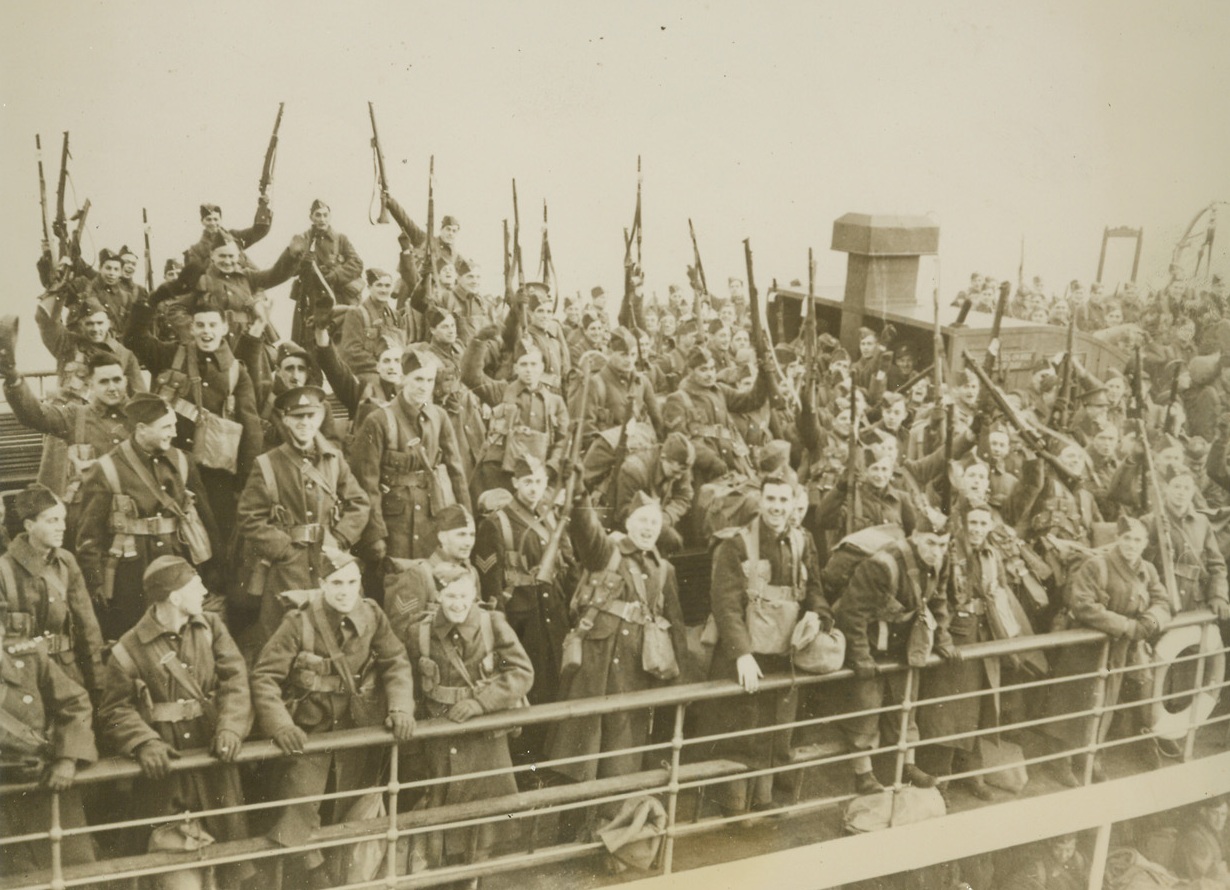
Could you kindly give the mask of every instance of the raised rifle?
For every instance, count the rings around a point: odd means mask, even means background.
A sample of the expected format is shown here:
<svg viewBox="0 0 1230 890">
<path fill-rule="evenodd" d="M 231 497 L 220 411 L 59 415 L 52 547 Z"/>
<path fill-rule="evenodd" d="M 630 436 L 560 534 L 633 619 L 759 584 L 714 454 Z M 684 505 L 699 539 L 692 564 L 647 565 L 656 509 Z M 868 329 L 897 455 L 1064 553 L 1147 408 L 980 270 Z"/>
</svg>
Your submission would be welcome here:
<svg viewBox="0 0 1230 890">
<path fill-rule="evenodd" d="M 850 428 L 846 468 L 847 501 L 846 534 L 852 534 L 856 529 L 857 518 L 861 512 L 860 505 L 860 495 L 858 483 L 859 429 L 857 404 L 852 392 L 851 404 L 849 409 L 850 415 Z"/>
<path fill-rule="evenodd" d="M 1173 612 L 1178 613 L 1182 609 L 1175 572 L 1174 557 L 1168 519 L 1165 517 L 1166 509 L 1162 494 L 1151 445 L 1148 439 L 1143 409 L 1135 419 L 1142 452 L 1142 503 L 1145 513 L 1152 515 L 1162 567 L 1161 579 L 1168 594 Z M 1140 366 L 1140 352 L 1138 347 L 1136 353 L 1137 371 Z M 1151 499 L 1153 504 L 1153 511 L 1147 509 Z"/>
<path fill-rule="evenodd" d="M 610 510 L 610 518 L 614 521 L 614 512 L 619 505 L 618 486 L 619 480 L 628 452 L 629 429 L 635 417 L 635 406 L 633 398 L 628 398 L 627 406 L 606 487 L 608 494 L 607 504 Z"/>
<path fill-rule="evenodd" d="M 511 304 L 514 294 L 512 256 L 510 246 L 510 232 L 508 220 L 504 218 L 503 223 L 503 272 L 505 301 Z"/>
<path fill-rule="evenodd" d="M 582 461 L 582 444 L 584 423 L 593 375 L 585 372 L 579 409 L 572 422 L 571 439 L 561 461 L 560 475 L 565 481 L 565 492 L 563 508 L 560 516 L 545 547 L 535 579 L 540 583 L 550 583 L 555 575 L 555 566 L 570 519 L 571 508 L 575 497 L 579 471 Z"/>
<path fill-rule="evenodd" d="M 994 312 L 987 351 L 983 360 L 983 369 L 989 379 L 995 379 L 1001 345 L 1001 333 L 1003 316 L 1005 311 L 1010 289 L 1006 282 L 1001 284 L 999 295 Z M 980 416 L 985 416 L 990 413 L 991 405 L 991 395 L 984 386 L 980 391 L 975 413 Z"/>
<path fill-rule="evenodd" d="M 963 355 L 966 367 L 974 373 L 985 391 L 989 393 L 995 406 L 1014 429 L 1016 429 L 1026 447 L 1053 469 L 1061 483 L 1071 490 L 1075 487 L 1076 481 L 1056 457 L 1048 451 L 1043 436 L 1036 430 L 1025 422 L 1003 393 L 966 350 Z"/>
<path fill-rule="evenodd" d="M 637 184 L 636 201 L 633 225 L 633 232 L 636 242 L 636 260 L 638 267 L 641 266 L 642 260 L 642 187 L 642 170 L 641 157 L 638 153 L 637 168 Z"/>
<path fill-rule="evenodd" d="M 284 109 L 284 103 L 279 103 L 279 106 L 269 143 L 265 154 L 259 186 L 259 202 L 268 203 L 268 190 L 272 182 L 278 144 L 278 135 Z"/>
<path fill-rule="evenodd" d="M 145 271 L 147 293 L 152 293 L 154 289 L 154 275 L 151 248 L 150 235 L 147 208 L 142 209 Z"/>
<path fill-rule="evenodd" d="M 514 177 L 512 182 L 513 216 L 514 220 L 513 229 L 513 266 L 515 270 L 519 290 L 523 290 L 525 281 L 520 242 L 520 233 L 519 210 L 516 182 Z"/>
<path fill-rule="evenodd" d="M 372 130 L 371 146 L 373 151 L 373 160 L 379 192 L 379 212 L 375 223 L 380 224 L 386 224 L 390 222 L 390 217 L 387 207 L 387 198 L 389 191 L 384 157 L 379 138 L 373 102 L 369 101 L 369 114 Z M 432 231 L 429 222 L 428 231 L 428 239 L 432 238 Z"/>
<path fill-rule="evenodd" d="M 434 301 L 437 283 L 436 274 L 435 240 L 434 227 L 434 154 L 429 157 L 429 182 L 427 215 L 426 219 L 427 233 L 424 255 L 424 263 L 425 267 L 422 276 L 426 281 L 426 291 L 429 300 Z"/>
<path fill-rule="evenodd" d="M 38 182 L 42 229 L 42 239 L 47 251 L 51 253 L 53 268 L 56 257 L 51 247 L 51 234 L 48 213 L 47 197 L 41 149 L 41 136 L 36 133 L 36 153 L 38 176 Z"/>
<path fill-rule="evenodd" d="M 806 369 L 806 387 L 814 387 L 819 370 L 817 366 L 818 344 L 818 333 L 815 300 L 815 279 L 816 267 L 813 250 L 809 246 L 808 253 L 808 279 L 807 306 L 804 325 L 804 346 Z"/>
<path fill-rule="evenodd" d="M 939 290 L 937 286 L 933 291 L 933 349 L 934 357 L 932 369 L 934 376 L 935 395 L 937 400 L 942 399 L 943 389 L 943 368 L 945 352 L 943 341 L 939 307 Z"/>
<path fill-rule="evenodd" d="M 543 207 L 543 221 L 542 242 L 540 259 L 541 271 L 541 280 L 549 289 L 554 286 L 555 294 L 553 308 L 553 312 L 558 315 L 560 308 L 561 295 L 555 270 L 549 242 L 548 229 L 548 205 L 544 198 Z"/>
<path fill-rule="evenodd" d="M 1061 379 L 1056 399 L 1049 415 L 1047 425 L 1052 427 L 1063 429 L 1067 427 L 1071 397 L 1071 391 L 1074 380 L 1074 370 L 1073 355 L 1075 331 L 1075 311 L 1070 308 L 1069 317 Z"/>
<path fill-rule="evenodd" d="M 1162 427 L 1163 432 L 1167 434 L 1174 434 L 1174 429 L 1176 418 L 1174 411 L 1175 405 L 1179 397 L 1179 380 L 1181 368 L 1176 368 L 1173 380 L 1172 380 Z"/>
<path fill-rule="evenodd" d="M 694 292 L 694 316 L 697 321 L 699 329 L 699 338 L 701 345 L 705 345 L 707 341 L 707 332 L 701 323 L 701 312 L 702 298 L 708 299 L 707 283 L 692 221 L 689 217 L 688 224 L 694 259 L 694 265 L 689 268 L 689 277 L 692 281 Z"/>
<path fill-rule="evenodd" d="M 745 238 L 743 242 L 745 250 L 745 260 L 751 329 L 751 344 L 757 355 L 761 355 L 763 350 L 768 349 L 764 339 L 763 322 L 758 291 L 755 285 L 753 266 L 753 257 L 750 245 L 750 238 Z"/>
<path fill-rule="evenodd" d="M 60 168 L 57 186 L 56 201 L 56 213 L 52 227 L 52 230 L 59 242 L 59 250 L 58 255 L 62 258 L 70 253 L 70 238 L 65 207 L 66 189 L 68 173 L 69 149 L 69 131 L 63 131 L 63 139 Z"/>
</svg>

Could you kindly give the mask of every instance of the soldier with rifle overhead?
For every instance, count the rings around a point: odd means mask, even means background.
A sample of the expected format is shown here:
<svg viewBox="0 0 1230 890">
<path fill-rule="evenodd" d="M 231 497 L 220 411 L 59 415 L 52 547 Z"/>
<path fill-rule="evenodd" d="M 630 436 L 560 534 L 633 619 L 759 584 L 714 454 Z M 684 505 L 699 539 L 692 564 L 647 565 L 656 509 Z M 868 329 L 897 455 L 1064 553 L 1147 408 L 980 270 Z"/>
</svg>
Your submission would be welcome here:
<svg viewBox="0 0 1230 890">
<path fill-rule="evenodd" d="M 312 342 L 309 327 L 315 326 L 315 310 L 318 303 L 326 301 L 348 305 L 354 304 L 362 290 L 363 263 L 347 236 L 334 230 L 331 224 L 331 208 L 323 201 L 315 198 L 310 207 L 311 226 L 307 231 L 292 238 L 290 252 L 299 258 L 298 276 L 292 286 L 291 297 L 296 306 L 292 328 L 292 339 L 306 347 Z"/>
<path fill-rule="evenodd" d="M 87 369 L 90 354 L 100 351 L 110 352 L 121 367 L 131 392 L 147 391 L 147 387 L 137 356 L 119 341 L 110 313 L 94 298 L 79 299 L 67 312 L 67 320 L 56 296 L 48 295 L 40 299 L 35 318 L 42 342 L 56 360 L 60 389 L 64 395 L 80 395 L 88 388 Z"/>
</svg>

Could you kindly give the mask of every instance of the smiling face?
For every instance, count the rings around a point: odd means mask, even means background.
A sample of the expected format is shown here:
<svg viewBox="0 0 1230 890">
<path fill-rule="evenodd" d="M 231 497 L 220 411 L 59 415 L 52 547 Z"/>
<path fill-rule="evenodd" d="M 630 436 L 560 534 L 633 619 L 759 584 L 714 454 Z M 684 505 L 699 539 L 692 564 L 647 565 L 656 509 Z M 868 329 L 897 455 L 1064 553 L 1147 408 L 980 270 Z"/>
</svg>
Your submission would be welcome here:
<svg viewBox="0 0 1230 890">
<path fill-rule="evenodd" d="M 715 362 L 709 358 L 705 363 L 697 367 L 692 368 L 690 372 L 690 376 L 694 383 L 699 386 L 705 388 L 713 387 L 716 383 L 716 379 L 717 371 Z"/>
<path fill-rule="evenodd" d="M 323 422 L 325 412 L 323 407 L 317 407 L 310 410 L 304 409 L 296 409 L 283 415 L 283 424 L 291 434 L 294 443 L 305 449 L 312 444 Z"/>
<path fill-rule="evenodd" d="M 211 211 L 201 218 L 202 225 L 206 233 L 213 234 L 220 228 L 222 216 L 220 212 L 213 212 Z"/>
<path fill-rule="evenodd" d="M 218 271 L 224 274 L 232 274 L 237 270 L 240 257 L 239 246 L 231 241 L 218 246 L 211 251 L 211 261 Z"/>
<path fill-rule="evenodd" d="M 884 427 L 889 430 L 894 432 L 900 429 L 907 416 L 908 411 L 907 407 L 903 401 L 895 401 L 882 411 L 882 419 Z"/>
<path fill-rule="evenodd" d="M 405 374 L 402 381 L 402 393 L 411 404 L 418 405 L 425 405 L 430 401 L 434 390 L 437 371 L 436 366 L 424 366 Z"/>
<path fill-rule="evenodd" d="M 1112 376 L 1106 380 L 1105 386 L 1108 403 L 1112 406 L 1116 406 L 1120 404 L 1126 394 L 1126 383 L 1123 378 Z"/>
<path fill-rule="evenodd" d="M 138 423 L 134 430 L 134 439 L 140 448 L 151 453 L 165 453 L 171 446 L 177 432 L 177 417 L 169 407 L 167 413 L 160 418 L 149 423 Z"/>
<path fill-rule="evenodd" d="M 768 482 L 761 487 L 759 514 L 762 523 L 774 531 L 779 533 L 786 528 L 794 509 L 794 494 L 792 486 L 788 483 Z"/>
<path fill-rule="evenodd" d="M 450 263 L 445 263 L 440 268 L 437 274 L 437 278 L 441 286 L 445 288 L 452 288 L 457 282 L 457 274 L 455 266 Z"/>
<path fill-rule="evenodd" d="M 1163 493 L 1166 504 L 1172 512 L 1181 515 L 1186 514 L 1192 504 L 1196 491 L 1196 484 L 1194 478 L 1187 474 L 1179 474 L 1166 483 Z"/>
<path fill-rule="evenodd" d="M 464 562 L 468 560 L 473 550 L 476 540 L 476 530 L 473 522 L 469 522 L 465 526 L 450 530 L 437 532 L 437 540 L 439 549 L 445 558 L 457 562 Z"/>
<path fill-rule="evenodd" d="M 887 456 L 876 460 L 866 467 L 865 475 L 870 486 L 877 490 L 882 490 L 887 488 L 893 476 L 894 464 Z"/>
<path fill-rule="evenodd" d="M 468 573 L 448 583 L 439 591 L 438 598 L 439 607 L 447 620 L 454 625 L 463 623 L 469 615 L 477 599 L 477 589 L 472 577 Z"/>
<path fill-rule="evenodd" d="M 1148 538 L 1143 525 L 1133 522 L 1126 531 L 1122 532 L 1116 540 L 1115 546 L 1130 566 L 1138 563 L 1148 543 Z"/>
<path fill-rule="evenodd" d="M 457 325 L 453 316 L 450 313 L 431 330 L 432 339 L 435 344 L 447 347 L 451 346 L 457 341 Z"/>
<path fill-rule="evenodd" d="M 369 285 L 369 289 L 372 297 L 382 303 L 388 302 L 391 297 L 394 287 L 394 283 L 391 276 L 385 275 L 379 277 Z"/>
<path fill-rule="evenodd" d="M 981 547 L 986 541 L 989 534 L 993 527 L 993 519 L 989 510 L 981 509 L 972 509 L 967 513 L 966 525 L 968 540 L 971 545 L 976 548 Z"/>
<path fill-rule="evenodd" d="M 465 292 L 471 294 L 477 294 L 481 287 L 482 282 L 481 273 L 478 268 L 473 266 L 463 275 L 459 276 L 458 283 Z"/>
<path fill-rule="evenodd" d="M 967 499 L 973 502 L 981 502 L 985 500 L 989 491 L 989 472 L 986 464 L 976 463 L 967 467 L 962 475 L 962 489 Z"/>
<path fill-rule="evenodd" d="M 81 331 L 89 342 L 96 344 L 103 343 L 107 338 L 111 330 L 110 316 L 104 311 L 98 311 L 82 319 L 80 323 Z"/>
<path fill-rule="evenodd" d="M 643 550 L 650 550 L 655 546 L 662 529 L 662 512 L 660 506 L 653 504 L 648 504 L 637 509 L 628 516 L 625 525 L 628 537 L 637 548 Z"/>
<path fill-rule="evenodd" d="M 512 478 L 512 482 L 514 494 L 519 502 L 531 509 L 536 508 L 544 496 L 547 486 L 547 475 L 544 468 L 536 468 L 533 472 Z"/>
<path fill-rule="evenodd" d="M 127 392 L 127 379 L 119 363 L 97 366 L 91 372 L 89 380 L 89 389 L 91 398 L 108 407 L 114 407 L 118 405 L 125 399 Z"/>
<path fill-rule="evenodd" d="M 66 527 L 66 508 L 63 503 L 57 503 L 44 510 L 34 518 L 24 520 L 23 525 L 31 543 L 38 551 L 45 551 L 63 546 Z"/>
<path fill-rule="evenodd" d="M 330 208 L 323 205 L 319 205 L 309 213 L 313 229 L 323 230 L 328 228 L 330 222 L 331 214 Z"/>
<path fill-rule="evenodd" d="M 229 326 L 221 314 L 215 311 L 195 313 L 192 318 L 191 332 L 194 343 L 201 352 L 211 353 L 216 352 L 223 342 L 229 330 Z"/>
<path fill-rule="evenodd" d="M 321 583 L 321 589 L 325 602 L 336 611 L 342 614 L 348 614 L 355 608 L 362 597 L 361 584 L 361 571 L 357 562 L 351 562 L 324 578 Z"/>
<path fill-rule="evenodd" d="M 443 243 L 451 246 L 455 244 L 457 236 L 460 230 L 460 225 L 451 224 L 440 228 L 439 235 L 439 240 Z"/>
<path fill-rule="evenodd" d="M 116 284 L 120 279 L 122 275 L 122 265 L 119 257 L 107 260 L 100 265 L 99 272 L 99 276 L 106 285 L 110 286 Z"/>
</svg>

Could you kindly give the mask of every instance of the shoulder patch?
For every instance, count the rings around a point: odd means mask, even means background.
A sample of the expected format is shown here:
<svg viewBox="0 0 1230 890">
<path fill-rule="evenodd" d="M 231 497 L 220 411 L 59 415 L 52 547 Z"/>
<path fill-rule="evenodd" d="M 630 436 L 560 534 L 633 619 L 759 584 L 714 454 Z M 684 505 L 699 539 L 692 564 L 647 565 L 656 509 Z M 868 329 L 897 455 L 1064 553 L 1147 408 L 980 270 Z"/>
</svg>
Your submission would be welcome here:
<svg viewBox="0 0 1230 890">
<path fill-rule="evenodd" d="M 474 561 L 480 571 L 484 573 L 490 572 L 497 562 L 498 556 L 494 551 L 486 557 L 474 557 Z"/>
</svg>

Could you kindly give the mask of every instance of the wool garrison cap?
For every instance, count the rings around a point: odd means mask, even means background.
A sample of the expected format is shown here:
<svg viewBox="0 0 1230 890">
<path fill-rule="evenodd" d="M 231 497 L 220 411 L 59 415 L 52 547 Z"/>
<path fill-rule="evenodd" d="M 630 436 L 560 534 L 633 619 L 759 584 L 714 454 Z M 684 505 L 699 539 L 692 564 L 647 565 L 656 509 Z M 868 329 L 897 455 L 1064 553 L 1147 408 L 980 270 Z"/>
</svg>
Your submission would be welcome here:
<svg viewBox="0 0 1230 890">
<path fill-rule="evenodd" d="M 202 220 L 211 214 L 217 213 L 220 217 L 222 210 L 218 204 L 210 203 L 202 203 L 199 208 L 200 212 L 200 217 Z"/>
<path fill-rule="evenodd" d="M 445 532 L 463 528 L 473 525 L 473 518 L 463 505 L 454 504 L 444 508 L 438 512 L 435 518 L 436 532 Z"/>
<path fill-rule="evenodd" d="M 182 588 L 193 580 L 197 574 L 195 569 L 187 560 L 178 556 L 167 555 L 156 558 L 146 568 L 143 575 L 143 584 L 145 600 L 148 605 L 166 600 L 171 593 Z"/>
<path fill-rule="evenodd" d="M 290 389 L 278 396 L 275 400 L 275 409 L 285 415 L 309 414 L 323 409 L 327 396 L 324 390 L 315 386 L 307 385 Z"/>
<path fill-rule="evenodd" d="M 48 487 L 38 483 L 34 483 L 16 495 L 14 502 L 14 509 L 18 520 L 23 522 L 28 519 L 35 519 L 45 511 L 62 502 Z"/>
<path fill-rule="evenodd" d="M 279 343 L 277 347 L 275 365 L 280 367 L 284 361 L 290 358 L 299 358 L 307 362 L 309 358 L 307 351 L 301 346 L 293 341 L 286 340 Z"/>
<path fill-rule="evenodd" d="M 131 424 L 142 423 L 147 424 L 160 419 L 168 414 L 172 410 L 168 403 L 153 393 L 144 392 L 135 394 L 125 403 L 123 410 L 125 416 Z"/>
</svg>

